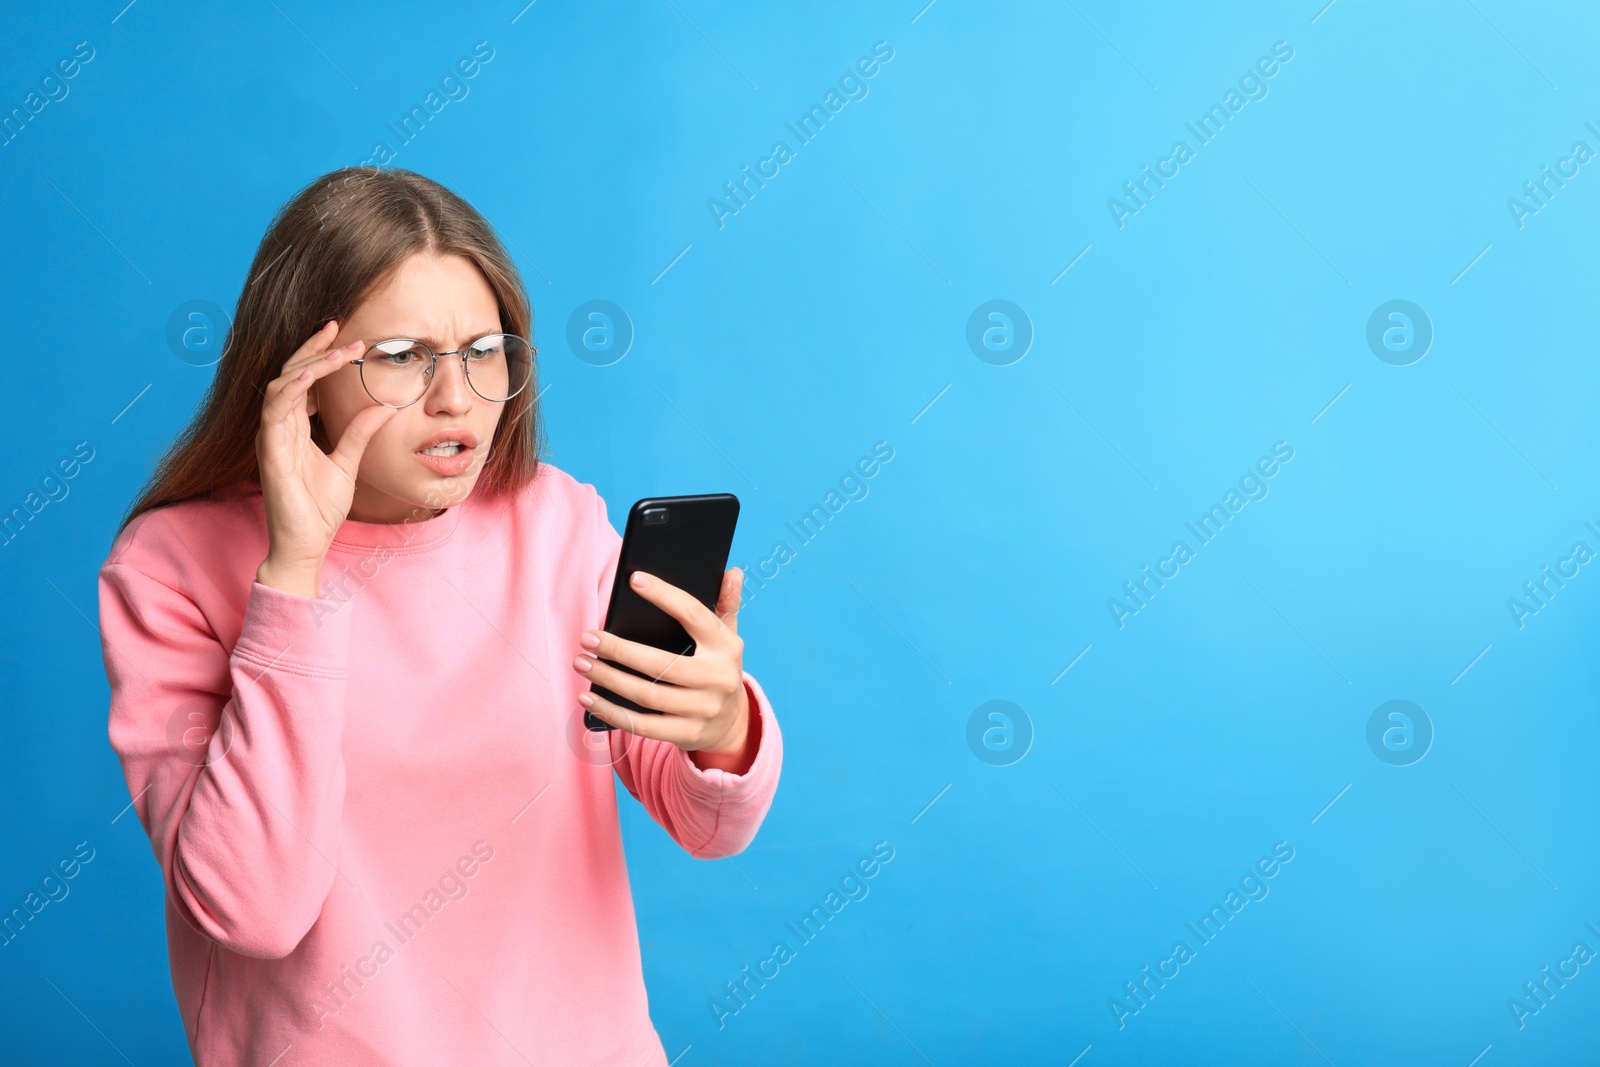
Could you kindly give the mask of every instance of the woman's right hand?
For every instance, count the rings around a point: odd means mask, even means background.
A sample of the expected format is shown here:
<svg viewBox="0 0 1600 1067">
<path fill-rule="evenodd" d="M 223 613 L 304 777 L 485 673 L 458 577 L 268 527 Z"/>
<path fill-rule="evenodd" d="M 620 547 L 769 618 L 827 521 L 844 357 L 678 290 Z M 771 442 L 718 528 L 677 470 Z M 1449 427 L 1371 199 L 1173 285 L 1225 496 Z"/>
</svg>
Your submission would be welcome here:
<svg viewBox="0 0 1600 1067">
<path fill-rule="evenodd" d="M 287 360 L 279 377 L 268 385 L 257 440 L 257 456 L 269 537 L 269 553 L 258 569 L 257 580 L 263 584 L 313 599 L 319 595 L 321 567 L 333 538 L 349 513 L 362 454 L 374 433 L 399 410 L 374 403 L 357 414 L 329 455 L 311 437 L 307 396 L 314 382 L 338 370 L 358 354 L 360 340 L 338 348 L 329 348 L 340 327 L 336 319 L 324 325 Z"/>
</svg>

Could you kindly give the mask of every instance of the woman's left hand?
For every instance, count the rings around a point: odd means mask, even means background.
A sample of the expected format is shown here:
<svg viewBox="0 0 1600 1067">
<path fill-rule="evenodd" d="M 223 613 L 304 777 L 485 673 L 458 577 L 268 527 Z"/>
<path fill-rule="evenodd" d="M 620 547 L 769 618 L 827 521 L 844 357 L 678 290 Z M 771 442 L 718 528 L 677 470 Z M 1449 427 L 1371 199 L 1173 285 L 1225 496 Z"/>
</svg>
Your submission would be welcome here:
<svg viewBox="0 0 1600 1067">
<path fill-rule="evenodd" d="M 743 678 L 742 658 L 743 640 L 737 634 L 737 614 L 741 601 L 742 573 L 737 567 L 726 570 L 715 613 L 685 590 L 640 571 L 630 576 L 633 590 L 677 620 L 697 645 L 693 656 L 675 654 L 600 630 L 585 630 L 579 639 L 586 652 L 574 659 L 574 670 L 599 686 L 663 715 L 646 715 L 621 707 L 596 693 L 582 692 L 577 699 L 591 712 L 613 726 L 641 736 L 665 740 L 727 769 L 726 761 L 741 762 L 748 738 L 751 709 Z M 622 664 L 646 675 L 643 679 L 601 660 Z"/>
</svg>

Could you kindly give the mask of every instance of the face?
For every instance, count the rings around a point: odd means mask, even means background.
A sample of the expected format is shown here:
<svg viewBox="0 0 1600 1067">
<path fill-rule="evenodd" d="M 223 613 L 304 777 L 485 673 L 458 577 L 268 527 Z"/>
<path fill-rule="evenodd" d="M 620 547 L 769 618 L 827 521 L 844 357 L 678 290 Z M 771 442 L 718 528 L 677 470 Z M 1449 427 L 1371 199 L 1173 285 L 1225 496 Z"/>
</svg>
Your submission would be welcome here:
<svg viewBox="0 0 1600 1067">
<path fill-rule="evenodd" d="M 469 386 L 460 356 L 440 357 L 423 399 L 397 411 L 372 437 L 361 460 L 349 518 L 372 523 L 422 520 L 466 498 L 480 475 L 505 404 L 486 401 Z M 478 268 L 462 256 L 417 254 L 404 261 L 384 286 L 374 292 L 342 323 L 333 345 L 345 345 L 359 338 L 367 344 L 401 337 L 424 341 L 436 353 L 462 349 L 482 336 L 502 331 L 495 295 Z M 317 382 L 308 401 L 313 412 L 319 414 L 331 444 L 336 445 L 357 412 L 376 403 L 362 385 L 361 367 L 349 364 Z M 443 439 L 459 441 L 462 447 L 455 457 L 428 457 L 423 450 Z M 450 451 L 447 445 L 430 451 Z"/>
</svg>

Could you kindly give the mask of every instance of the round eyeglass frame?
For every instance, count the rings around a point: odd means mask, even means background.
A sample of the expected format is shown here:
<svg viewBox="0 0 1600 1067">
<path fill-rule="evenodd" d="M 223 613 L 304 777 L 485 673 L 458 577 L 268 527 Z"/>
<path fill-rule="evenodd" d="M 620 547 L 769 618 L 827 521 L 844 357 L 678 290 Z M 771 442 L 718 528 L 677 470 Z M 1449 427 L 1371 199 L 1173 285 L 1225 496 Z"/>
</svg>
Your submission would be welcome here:
<svg viewBox="0 0 1600 1067">
<path fill-rule="evenodd" d="M 538 348 L 526 339 L 514 334 L 501 331 L 487 334 L 469 343 L 468 348 L 436 353 L 424 342 L 418 339 L 401 337 L 390 338 L 374 342 L 366 347 L 361 358 L 348 361 L 352 365 L 363 368 L 362 380 L 363 388 L 374 402 L 384 406 L 398 409 L 410 406 L 426 396 L 441 357 L 455 355 L 460 356 L 465 380 L 474 393 L 489 403 L 506 403 L 521 393 L 532 381 L 532 364 L 538 353 Z M 424 376 L 424 385 L 418 397 L 404 404 L 389 404 L 375 397 L 365 381 L 364 368 L 366 359 L 378 346 L 391 344 L 402 341 L 419 347 L 432 358 Z M 527 378 L 516 390 L 504 398 L 494 399 L 487 397 L 472 384 L 467 357 L 469 350 L 488 337 L 511 337 L 521 342 L 528 348 L 529 370 Z"/>
</svg>

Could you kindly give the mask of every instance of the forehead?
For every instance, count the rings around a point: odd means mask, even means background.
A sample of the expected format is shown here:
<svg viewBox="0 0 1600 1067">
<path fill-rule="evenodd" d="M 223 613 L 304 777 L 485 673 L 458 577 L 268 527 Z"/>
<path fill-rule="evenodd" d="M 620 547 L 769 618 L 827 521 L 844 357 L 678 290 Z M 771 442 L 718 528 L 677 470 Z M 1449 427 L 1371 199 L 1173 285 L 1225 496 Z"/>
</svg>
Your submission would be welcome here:
<svg viewBox="0 0 1600 1067">
<path fill-rule="evenodd" d="M 423 341 L 433 348 L 450 348 L 502 330 L 496 296 L 477 266 L 460 255 L 416 254 L 404 260 L 382 286 L 373 291 L 352 316 L 354 325 L 364 336 L 392 338 L 407 337 Z"/>
</svg>

